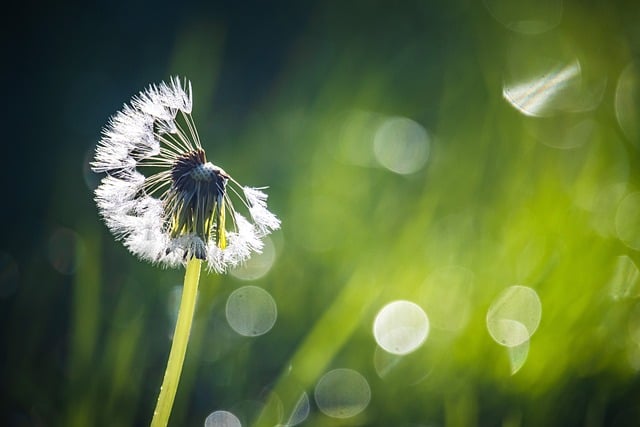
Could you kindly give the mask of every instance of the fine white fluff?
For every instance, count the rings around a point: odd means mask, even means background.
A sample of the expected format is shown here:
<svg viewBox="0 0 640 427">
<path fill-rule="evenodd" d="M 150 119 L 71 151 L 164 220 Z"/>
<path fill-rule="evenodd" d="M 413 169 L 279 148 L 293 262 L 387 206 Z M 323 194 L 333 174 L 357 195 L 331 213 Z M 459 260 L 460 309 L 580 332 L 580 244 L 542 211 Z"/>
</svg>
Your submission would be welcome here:
<svg viewBox="0 0 640 427">
<path fill-rule="evenodd" d="M 111 118 L 103 130 L 102 139 L 98 142 L 92 167 L 93 171 L 107 173 L 94 193 L 102 217 L 110 231 L 133 253 L 142 259 L 168 267 L 176 267 L 184 264 L 189 255 L 198 252 L 205 253 L 208 269 L 218 272 L 225 272 L 228 268 L 237 266 L 250 257 L 253 252 L 260 252 L 263 244 L 261 238 L 280 227 L 280 222 L 275 215 L 268 210 L 266 203 L 267 195 L 259 189 L 241 186 L 232 179 L 228 180 L 228 186 L 235 186 L 227 196 L 228 217 L 227 222 L 227 246 L 223 249 L 219 248 L 214 240 L 204 241 L 194 233 L 171 238 L 169 233 L 170 223 L 163 197 L 172 184 L 169 172 L 173 159 L 184 151 L 200 148 L 200 143 L 195 132 L 188 132 L 176 122 L 177 116 L 181 113 L 191 124 L 192 96 L 191 83 L 174 77 L 169 82 L 151 86 L 136 96 Z M 234 210 L 229 199 L 236 194 L 248 211 L 249 220 Z M 146 177 L 140 171 L 145 162 L 163 171 Z M 174 141 L 171 147 L 167 141 Z"/>
</svg>

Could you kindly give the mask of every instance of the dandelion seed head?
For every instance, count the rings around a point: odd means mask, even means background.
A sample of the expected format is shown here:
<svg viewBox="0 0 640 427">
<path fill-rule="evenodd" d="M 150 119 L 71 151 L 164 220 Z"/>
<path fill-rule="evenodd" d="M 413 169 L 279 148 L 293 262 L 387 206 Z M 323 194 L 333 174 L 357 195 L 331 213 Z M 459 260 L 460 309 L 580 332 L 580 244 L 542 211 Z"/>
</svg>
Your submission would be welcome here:
<svg viewBox="0 0 640 427">
<path fill-rule="evenodd" d="M 206 260 L 210 270 L 221 272 L 238 265 L 263 248 L 261 238 L 280 227 L 280 220 L 266 208 L 267 195 L 258 188 L 242 186 L 221 168 L 208 161 L 192 118 L 192 90 L 190 82 L 174 78 L 168 82 L 150 86 L 136 96 L 110 119 L 104 129 L 91 165 L 93 171 L 106 174 L 95 192 L 95 198 L 102 217 L 110 231 L 133 253 L 142 259 L 170 267 L 182 266 L 190 257 Z M 248 218 L 236 211 L 232 199 L 239 200 Z"/>
</svg>

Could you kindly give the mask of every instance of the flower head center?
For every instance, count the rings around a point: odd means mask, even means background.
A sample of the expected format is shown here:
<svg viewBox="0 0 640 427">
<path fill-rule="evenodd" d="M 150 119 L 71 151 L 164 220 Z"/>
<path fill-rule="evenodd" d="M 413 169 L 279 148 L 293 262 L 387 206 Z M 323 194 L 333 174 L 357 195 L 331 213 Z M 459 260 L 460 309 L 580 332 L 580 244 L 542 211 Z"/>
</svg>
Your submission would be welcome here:
<svg viewBox="0 0 640 427">
<path fill-rule="evenodd" d="M 184 154 L 176 159 L 171 169 L 171 175 L 173 183 L 167 197 L 167 207 L 171 221 L 171 236 L 176 237 L 194 233 L 205 243 L 214 234 L 216 242 L 220 247 L 226 246 L 225 229 L 225 204 L 224 200 L 228 175 L 220 168 L 206 161 L 204 150 L 199 149 Z M 196 249 L 194 256 L 204 259 L 204 248 Z"/>
<path fill-rule="evenodd" d="M 222 169 L 206 161 L 205 152 L 201 148 L 184 154 L 175 160 L 174 164 L 171 169 L 171 176 L 176 190 L 191 192 L 196 187 L 206 186 L 211 188 L 211 191 L 216 192 L 224 193 L 225 184 L 229 177 Z"/>
<path fill-rule="evenodd" d="M 221 169 L 215 166 L 210 162 L 205 163 L 205 164 L 194 167 L 188 174 L 196 181 L 201 181 L 210 182 L 216 179 L 220 176 L 224 176 L 224 171 Z"/>
</svg>

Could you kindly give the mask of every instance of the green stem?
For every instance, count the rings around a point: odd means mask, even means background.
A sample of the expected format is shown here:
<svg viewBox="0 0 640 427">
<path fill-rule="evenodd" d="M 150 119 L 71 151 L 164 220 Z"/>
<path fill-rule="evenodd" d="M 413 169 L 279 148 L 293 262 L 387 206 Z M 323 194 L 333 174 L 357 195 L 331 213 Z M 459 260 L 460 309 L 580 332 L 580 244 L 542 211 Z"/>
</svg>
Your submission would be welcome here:
<svg viewBox="0 0 640 427">
<path fill-rule="evenodd" d="M 166 427 L 169 419 L 181 373 L 194 314 L 201 266 L 201 260 L 193 258 L 187 263 L 183 290 L 171 348 L 163 381 L 151 423 L 151 427 Z"/>
</svg>

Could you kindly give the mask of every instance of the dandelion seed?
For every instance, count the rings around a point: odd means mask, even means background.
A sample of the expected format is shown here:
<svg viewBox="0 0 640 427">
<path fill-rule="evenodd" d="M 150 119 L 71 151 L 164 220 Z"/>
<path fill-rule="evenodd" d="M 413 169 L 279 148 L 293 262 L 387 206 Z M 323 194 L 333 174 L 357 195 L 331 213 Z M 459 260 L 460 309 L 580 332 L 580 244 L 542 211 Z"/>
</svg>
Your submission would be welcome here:
<svg viewBox="0 0 640 427">
<path fill-rule="evenodd" d="M 130 103 L 114 115 L 103 130 L 103 135 L 97 146 L 92 170 L 106 173 L 95 193 L 100 212 L 110 230 L 133 253 L 142 259 L 170 267 L 182 266 L 192 257 L 207 261 L 209 269 L 220 272 L 236 266 L 263 247 L 261 238 L 280 227 L 280 221 L 268 210 L 263 189 L 242 186 L 220 167 L 208 161 L 191 115 L 192 105 L 192 91 L 190 82 L 173 77 L 170 82 L 151 86 L 132 99 Z M 239 199 L 248 214 L 248 219 L 234 209 L 232 198 Z"/>
</svg>

